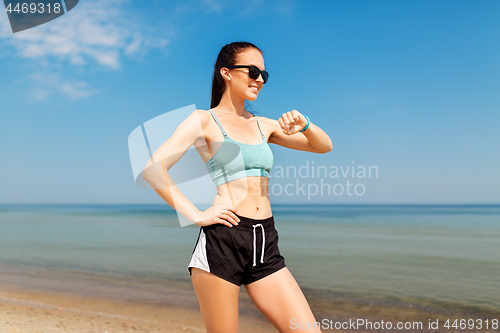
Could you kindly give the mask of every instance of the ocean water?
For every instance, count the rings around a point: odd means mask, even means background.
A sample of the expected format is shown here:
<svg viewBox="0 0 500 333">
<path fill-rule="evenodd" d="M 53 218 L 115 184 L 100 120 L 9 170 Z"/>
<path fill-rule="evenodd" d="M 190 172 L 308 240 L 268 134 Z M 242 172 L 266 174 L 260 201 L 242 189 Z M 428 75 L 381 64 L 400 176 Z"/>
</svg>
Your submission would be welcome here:
<svg viewBox="0 0 500 333">
<path fill-rule="evenodd" d="M 280 249 L 290 270 L 305 291 L 330 292 L 335 295 L 371 299 L 386 299 L 448 307 L 459 307 L 500 312 L 500 205 L 273 205 L 273 213 L 278 231 Z M 83 276 L 91 274 L 126 277 L 129 289 L 134 287 L 134 281 L 165 281 L 190 282 L 187 268 L 199 231 L 197 226 L 180 227 L 175 212 L 167 205 L 37 205 L 1 204 L 0 209 L 0 266 L 5 274 L 12 267 L 22 267 L 26 274 L 40 270 L 66 271 Z M 58 285 L 54 283 L 50 288 L 57 289 Z"/>
</svg>

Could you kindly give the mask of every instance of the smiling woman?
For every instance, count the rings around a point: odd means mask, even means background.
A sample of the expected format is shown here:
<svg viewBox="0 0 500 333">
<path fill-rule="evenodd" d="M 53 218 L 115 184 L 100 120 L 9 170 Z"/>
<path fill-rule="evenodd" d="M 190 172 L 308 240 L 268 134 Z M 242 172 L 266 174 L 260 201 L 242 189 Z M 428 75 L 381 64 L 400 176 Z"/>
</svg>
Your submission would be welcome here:
<svg viewBox="0 0 500 333">
<path fill-rule="evenodd" d="M 279 120 L 255 116 L 244 109 L 245 100 L 255 101 L 268 78 L 261 50 L 251 43 L 237 42 L 224 46 L 220 52 L 214 67 L 210 111 L 197 110 L 182 122 L 171 137 L 155 152 L 143 173 L 144 178 L 162 198 L 181 214 L 201 227 L 188 269 L 197 295 L 207 332 L 238 332 L 238 294 L 243 284 L 253 302 L 280 332 L 294 332 L 289 321 L 315 322 L 314 316 L 300 288 L 288 269 L 278 247 L 278 236 L 268 195 L 269 177 L 273 162 L 273 155 L 268 143 L 275 143 L 289 148 L 325 154 L 332 149 L 332 143 L 327 134 L 296 110 L 285 112 Z M 183 155 L 163 161 L 161 156 L 167 156 L 169 151 L 187 151 L 193 144 L 205 163 L 217 190 L 212 206 L 204 211 L 200 211 L 178 190 L 167 172 Z M 152 161 L 162 161 L 162 168 L 150 168 Z M 317 327 L 306 331 L 320 332 Z"/>
</svg>

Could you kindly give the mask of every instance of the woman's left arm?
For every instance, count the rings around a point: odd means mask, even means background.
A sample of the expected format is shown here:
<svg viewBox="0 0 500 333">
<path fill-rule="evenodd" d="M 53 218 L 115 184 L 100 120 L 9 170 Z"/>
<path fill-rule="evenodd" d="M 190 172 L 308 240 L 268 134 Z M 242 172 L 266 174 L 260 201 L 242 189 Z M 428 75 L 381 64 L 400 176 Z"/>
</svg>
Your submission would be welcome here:
<svg viewBox="0 0 500 333">
<path fill-rule="evenodd" d="M 306 126 L 308 121 L 297 109 L 283 114 L 281 118 L 277 121 L 272 119 L 260 117 L 264 119 L 267 127 L 271 128 L 268 143 L 272 143 L 293 149 L 318 153 L 326 153 L 332 150 L 333 146 L 330 137 L 320 128 L 314 124 L 310 119 L 309 125 L 305 131 L 299 132 Z"/>
</svg>

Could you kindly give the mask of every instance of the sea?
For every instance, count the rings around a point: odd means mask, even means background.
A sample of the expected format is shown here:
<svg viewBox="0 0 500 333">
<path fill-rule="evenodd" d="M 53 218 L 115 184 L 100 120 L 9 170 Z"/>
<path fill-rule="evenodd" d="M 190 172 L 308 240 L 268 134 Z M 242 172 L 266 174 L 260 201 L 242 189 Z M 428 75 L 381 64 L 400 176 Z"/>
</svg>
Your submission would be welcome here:
<svg viewBox="0 0 500 333">
<path fill-rule="evenodd" d="M 388 301 L 396 303 L 467 309 L 489 313 L 500 313 L 500 205 L 294 205 L 273 204 L 273 214 L 278 232 L 280 250 L 289 269 L 305 293 L 344 298 Z M 0 284 L 17 284 L 20 288 L 41 290 L 47 292 L 78 292 L 100 297 L 119 297 L 161 303 L 167 294 L 184 289 L 192 284 L 187 268 L 200 228 L 195 225 L 181 227 L 176 212 L 167 205 L 111 204 L 0 204 Z M 181 293 L 174 304 L 183 304 Z"/>
</svg>

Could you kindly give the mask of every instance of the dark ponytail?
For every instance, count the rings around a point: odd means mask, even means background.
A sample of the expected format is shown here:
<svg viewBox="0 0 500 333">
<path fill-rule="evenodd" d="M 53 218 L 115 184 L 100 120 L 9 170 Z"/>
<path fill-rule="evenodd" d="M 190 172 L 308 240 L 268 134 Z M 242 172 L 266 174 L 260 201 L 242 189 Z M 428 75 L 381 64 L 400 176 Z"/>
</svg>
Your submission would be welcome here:
<svg viewBox="0 0 500 333">
<path fill-rule="evenodd" d="M 214 66 L 213 78 L 212 82 L 211 105 L 210 109 L 218 106 L 221 100 L 226 88 L 225 83 L 220 73 L 220 68 L 235 65 L 238 57 L 238 54 L 243 52 L 249 48 L 254 48 L 263 53 L 258 47 L 251 43 L 247 42 L 234 42 L 224 46 L 220 51 Z"/>
</svg>

